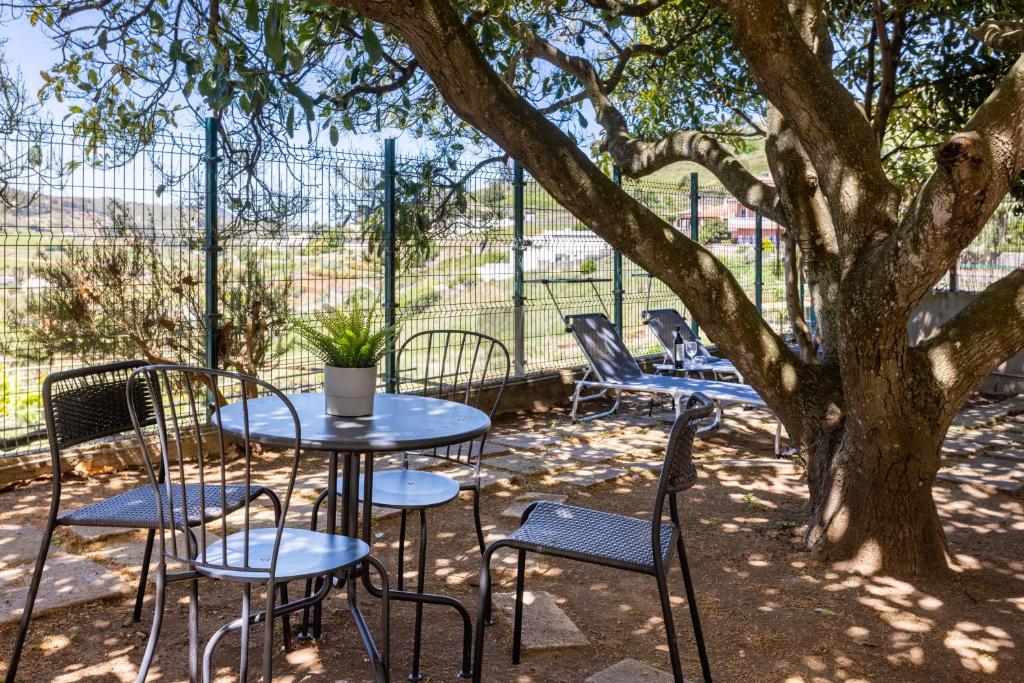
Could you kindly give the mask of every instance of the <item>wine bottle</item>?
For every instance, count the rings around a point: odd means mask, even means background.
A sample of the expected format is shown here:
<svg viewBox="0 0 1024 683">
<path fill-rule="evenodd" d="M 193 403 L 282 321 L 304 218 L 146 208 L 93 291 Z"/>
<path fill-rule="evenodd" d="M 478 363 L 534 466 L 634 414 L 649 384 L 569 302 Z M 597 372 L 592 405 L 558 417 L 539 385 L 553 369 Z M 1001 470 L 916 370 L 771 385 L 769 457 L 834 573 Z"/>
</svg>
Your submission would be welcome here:
<svg viewBox="0 0 1024 683">
<path fill-rule="evenodd" d="M 681 333 L 681 326 L 676 326 L 675 334 L 672 347 L 673 351 L 673 363 L 676 368 L 680 368 L 683 367 L 683 360 L 685 357 L 685 341 Z"/>
</svg>

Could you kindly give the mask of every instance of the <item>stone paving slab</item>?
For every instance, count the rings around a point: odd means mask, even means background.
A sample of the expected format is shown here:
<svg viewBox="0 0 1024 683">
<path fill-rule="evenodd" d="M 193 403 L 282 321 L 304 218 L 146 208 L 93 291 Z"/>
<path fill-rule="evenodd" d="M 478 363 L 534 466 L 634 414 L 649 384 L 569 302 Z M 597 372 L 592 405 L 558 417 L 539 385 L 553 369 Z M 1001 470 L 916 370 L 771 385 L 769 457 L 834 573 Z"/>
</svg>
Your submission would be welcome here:
<svg viewBox="0 0 1024 683">
<path fill-rule="evenodd" d="M 538 501 L 549 501 L 559 503 L 564 503 L 567 499 L 566 495 L 535 492 L 527 492 L 517 497 L 512 504 L 501 513 L 503 517 L 512 518 L 518 522 L 521 518 L 524 511 L 531 503 Z"/>
<path fill-rule="evenodd" d="M 1016 462 L 1024 463 L 1024 449 L 1017 450 L 1005 450 L 993 451 L 987 454 L 994 458 L 1008 460 Z"/>
<path fill-rule="evenodd" d="M 795 468 L 795 461 L 791 459 L 745 458 L 730 459 L 724 458 L 715 458 L 717 459 L 701 460 L 699 464 L 703 467 L 713 468 L 736 469 L 768 469 L 791 470 Z"/>
<path fill-rule="evenodd" d="M 663 464 L 662 460 L 633 462 L 626 465 L 597 465 L 579 468 L 573 471 L 561 473 L 547 478 L 545 483 L 549 485 L 567 485 L 579 488 L 586 488 L 617 479 L 630 474 L 634 471 L 645 471 L 660 470 Z"/>
<path fill-rule="evenodd" d="M 611 434 L 623 430 L 621 426 L 606 420 L 595 420 L 593 421 L 583 422 L 557 426 L 553 429 L 555 433 L 567 439 L 573 439 L 583 441 L 590 441 L 598 439 L 605 438 Z"/>
<path fill-rule="evenodd" d="M 524 591 L 522 636 L 522 648 L 524 652 L 580 647 L 589 645 L 589 641 L 586 637 L 558 605 L 550 594 L 546 592 Z M 493 594 L 493 607 L 507 617 L 501 621 L 510 631 L 512 627 L 515 599 L 514 593 Z"/>
<path fill-rule="evenodd" d="M 118 527 L 69 526 L 64 528 L 65 532 L 73 536 L 82 543 L 90 543 L 104 541 L 132 534 L 135 530 L 130 528 Z"/>
<path fill-rule="evenodd" d="M 673 675 L 633 659 L 626 659 L 585 679 L 585 683 L 673 683 Z"/>
<path fill-rule="evenodd" d="M 486 462 L 488 467 L 494 467 L 529 476 L 542 473 L 554 473 L 572 466 L 572 459 L 554 457 L 547 452 L 520 452 L 490 459 Z"/>
<path fill-rule="evenodd" d="M 962 410 L 953 420 L 952 427 L 967 429 L 977 429 L 1007 416 L 1014 404 L 1005 401 L 996 403 L 973 406 Z"/>
<path fill-rule="evenodd" d="M 66 608 L 99 599 L 122 597 L 130 590 L 116 574 L 84 557 L 56 550 L 52 551 L 46 563 L 34 611 L 36 615 L 53 609 Z M 25 564 L 0 570 L 0 625 L 16 622 L 20 619 L 31 578 L 30 568 Z"/>
<path fill-rule="evenodd" d="M 979 476 L 957 474 L 945 471 L 941 471 L 936 475 L 938 479 L 954 483 L 973 486 L 988 492 L 998 492 L 1015 495 L 1024 491 L 1024 482 L 1011 480 L 986 478 Z"/>
<path fill-rule="evenodd" d="M 541 431 L 531 431 L 497 434 L 489 438 L 489 443 L 502 445 L 517 449 L 532 450 L 549 447 L 563 443 L 565 438 L 557 434 L 545 430 Z"/>
<path fill-rule="evenodd" d="M 34 527 L 26 524 L 2 523 L 0 527 L 0 569 L 25 564 L 33 565 L 35 563 L 43 536 L 41 532 Z"/>
<path fill-rule="evenodd" d="M 946 471 L 956 474 L 983 476 L 992 478 L 1016 480 L 1024 480 L 1024 466 L 1011 461 L 986 455 L 973 458 Z"/>
</svg>

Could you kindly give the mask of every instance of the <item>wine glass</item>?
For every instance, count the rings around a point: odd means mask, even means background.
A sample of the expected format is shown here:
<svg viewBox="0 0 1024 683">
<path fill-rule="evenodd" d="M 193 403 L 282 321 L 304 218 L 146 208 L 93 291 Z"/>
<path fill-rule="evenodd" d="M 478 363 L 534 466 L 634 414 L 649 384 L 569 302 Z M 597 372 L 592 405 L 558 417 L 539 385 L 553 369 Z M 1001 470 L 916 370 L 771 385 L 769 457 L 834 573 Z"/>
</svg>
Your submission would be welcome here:
<svg viewBox="0 0 1024 683">
<path fill-rule="evenodd" d="M 684 344 L 684 352 L 687 362 L 687 366 L 691 366 L 694 365 L 694 360 L 698 353 L 699 347 L 696 341 L 686 341 Z"/>
</svg>

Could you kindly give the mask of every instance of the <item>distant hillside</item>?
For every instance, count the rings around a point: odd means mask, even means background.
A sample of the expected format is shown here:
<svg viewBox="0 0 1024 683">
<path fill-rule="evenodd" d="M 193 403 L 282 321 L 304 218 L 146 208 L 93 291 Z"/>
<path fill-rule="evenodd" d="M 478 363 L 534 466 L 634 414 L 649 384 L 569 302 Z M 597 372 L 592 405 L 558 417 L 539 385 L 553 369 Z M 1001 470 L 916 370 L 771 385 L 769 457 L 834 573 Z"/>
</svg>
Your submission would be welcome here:
<svg viewBox="0 0 1024 683">
<path fill-rule="evenodd" d="M 107 197 L 92 198 L 39 194 L 28 205 L 24 205 L 25 195 L 18 195 L 15 208 L 0 204 L 0 228 L 20 228 L 34 231 L 60 234 L 70 231 L 81 233 L 93 233 L 102 230 L 110 224 L 109 206 L 112 200 Z M 183 207 L 137 202 L 123 202 L 124 206 L 140 225 L 151 226 L 158 231 L 168 230 L 179 222 L 185 214 L 195 212 Z"/>
</svg>

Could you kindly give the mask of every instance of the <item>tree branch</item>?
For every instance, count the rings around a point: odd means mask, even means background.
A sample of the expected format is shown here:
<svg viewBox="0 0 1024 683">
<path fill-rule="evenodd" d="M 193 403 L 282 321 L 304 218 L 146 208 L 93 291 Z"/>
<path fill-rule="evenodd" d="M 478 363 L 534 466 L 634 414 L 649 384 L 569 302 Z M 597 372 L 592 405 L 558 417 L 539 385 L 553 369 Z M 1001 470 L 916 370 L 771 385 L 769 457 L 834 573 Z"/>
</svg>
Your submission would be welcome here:
<svg viewBox="0 0 1024 683">
<path fill-rule="evenodd" d="M 618 16 L 641 17 L 647 16 L 651 14 L 662 6 L 668 4 L 669 0 L 643 0 L 634 4 L 619 2 L 616 0 L 585 0 L 586 4 L 597 9 L 603 10 L 613 17 Z"/>
<path fill-rule="evenodd" d="M 936 382 L 947 397 L 945 404 L 955 411 L 975 391 L 979 383 L 997 367 L 1024 348 L 1024 268 L 1018 268 L 985 289 L 977 298 L 941 327 L 938 334 L 915 349 L 930 367 Z"/>
<path fill-rule="evenodd" d="M 826 400 L 840 401 L 833 378 L 796 357 L 759 314 L 729 269 L 704 248 L 686 237 L 614 183 L 565 134 L 514 91 L 495 72 L 448 0 L 333 0 L 337 5 L 357 10 L 372 19 L 392 26 L 403 38 L 451 108 L 523 164 L 555 200 L 640 267 L 657 274 L 684 301 L 713 340 L 717 342 L 785 423 L 799 435 L 812 417 L 811 406 Z"/>
<path fill-rule="evenodd" d="M 980 106 L 962 132 L 956 134 L 936 151 L 937 168 L 910 206 L 896 232 L 878 246 L 862 263 L 863 271 L 853 284 L 861 297 L 872 289 L 884 288 L 898 282 L 899 296 L 890 291 L 876 293 L 889 299 L 892 313 L 901 315 L 910 311 L 953 264 L 978 233 L 1024 169 L 1024 59 L 1022 55 L 985 102 Z"/>
<path fill-rule="evenodd" d="M 987 19 L 977 27 L 969 30 L 970 35 L 995 51 L 1013 53 L 1024 52 L 1024 23 L 1017 21 L 1001 21 L 993 19 Z"/>
<path fill-rule="evenodd" d="M 592 63 L 583 58 L 567 54 L 551 43 L 531 32 L 523 31 L 527 54 L 541 59 L 574 76 L 579 80 L 596 111 L 598 122 L 606 132 L 602 147 L 607 152 L 625 176 L 634 178 L 652 173 L 673 163 L 681 161 L 692 161 L 710 170 L 742 204 L 781 224 L 785 224 L 778 192 L 774 187 L 757 179 L 728 151 L 718 141 L 704 133 L 693 131 L 675 131 L 658 141 L 650 142 L 633 137 L 629 131 L 625 118 L 608 96 L 606 88 Z"/>
<path fill-rule="evenodd" d="M 880 160 L 877 140 L 863 113 L 849 92 L 837 80 L 825 60 L 814 51 L 828 52 L 820 43 L 829 39 L 821 34 L 820 8 L 816 7 L 806 16 L 801 15 L 799 27 L 784 0 L 732 0 L 727 4 L 733 20 L 737 43 L 748 62 L 751 72 L 762 91 L 795 130 L 820 177 L 821 187 L 836 220 L 841 258 L 845 269 L 852 264 L 861 246 L 876 235 L 888 235 L 895 228 L 900 202 L 900 191 L 886 177 Z"/>
</svg>

